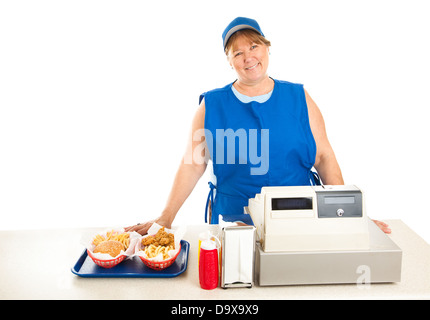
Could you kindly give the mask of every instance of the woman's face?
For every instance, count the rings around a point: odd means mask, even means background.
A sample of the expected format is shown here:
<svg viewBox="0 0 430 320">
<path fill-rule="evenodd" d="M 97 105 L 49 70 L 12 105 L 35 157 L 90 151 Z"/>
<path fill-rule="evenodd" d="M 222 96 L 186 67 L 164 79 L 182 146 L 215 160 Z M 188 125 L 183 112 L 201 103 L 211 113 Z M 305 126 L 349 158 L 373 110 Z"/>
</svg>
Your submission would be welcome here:
<svg viewBox="0 0 430 320">
<path fill-rule="evenodd" d="M 234 45 L 228 54 L 228 60 L 230 64 L 236 72 L 240 81 L 246 84 L 254 84 L 259 82 L 266 78 L 269 60 L 269 47 L 264 44 L 258 44 L 251 42 L 245 37 L 239 36 L 235 41 Z"/>
</svg>

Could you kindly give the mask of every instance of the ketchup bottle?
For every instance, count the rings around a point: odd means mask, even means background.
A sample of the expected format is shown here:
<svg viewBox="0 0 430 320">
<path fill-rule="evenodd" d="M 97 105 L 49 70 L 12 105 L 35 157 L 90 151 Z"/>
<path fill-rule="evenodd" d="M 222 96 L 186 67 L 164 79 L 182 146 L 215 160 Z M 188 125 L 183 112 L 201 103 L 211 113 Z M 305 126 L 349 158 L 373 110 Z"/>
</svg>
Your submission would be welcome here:
<svg viewBox="0 0 430 320">
<path fill-rule="evenodd" d="M 216 245 L 214 241 L 206 240 L 201 243 L 199 265 L 199 280 L 201 288 L 208 290 L 215 289 L 218 285 L 219 272 L 218 269 L 218 254 Z"/>
</svg>

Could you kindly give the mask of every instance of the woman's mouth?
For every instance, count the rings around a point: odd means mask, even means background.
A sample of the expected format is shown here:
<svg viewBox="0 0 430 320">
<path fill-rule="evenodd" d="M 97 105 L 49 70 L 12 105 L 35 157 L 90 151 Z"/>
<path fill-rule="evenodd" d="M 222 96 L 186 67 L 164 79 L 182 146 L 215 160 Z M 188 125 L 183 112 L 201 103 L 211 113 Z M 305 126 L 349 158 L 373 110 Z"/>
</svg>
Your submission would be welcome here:
<svg viewBox="0 0 430 320">
<path fill-rule="evenodd" d="M 255 65 L 245 68 L 245 70 L 251 70 L 255 68 L 260 64 L 258 63 L 255 64 Z"/>
</svg>

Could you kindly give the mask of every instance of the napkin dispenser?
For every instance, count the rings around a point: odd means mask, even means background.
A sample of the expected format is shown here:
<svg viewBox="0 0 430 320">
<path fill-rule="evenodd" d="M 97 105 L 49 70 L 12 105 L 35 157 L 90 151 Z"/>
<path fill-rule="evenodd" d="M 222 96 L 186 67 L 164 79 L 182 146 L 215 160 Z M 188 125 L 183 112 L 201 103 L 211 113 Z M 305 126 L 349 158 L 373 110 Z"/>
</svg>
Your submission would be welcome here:
<svg viewBox="0 0 430 320">
<path fill-rule="evenodd" d="M 221 279 L 221 288 L 244 287 L 252 287 L 254 282 L 254 267 L 255 245 L 255 226 L 230 226 L 222 228 L 222 256 Z"/>
</svg>

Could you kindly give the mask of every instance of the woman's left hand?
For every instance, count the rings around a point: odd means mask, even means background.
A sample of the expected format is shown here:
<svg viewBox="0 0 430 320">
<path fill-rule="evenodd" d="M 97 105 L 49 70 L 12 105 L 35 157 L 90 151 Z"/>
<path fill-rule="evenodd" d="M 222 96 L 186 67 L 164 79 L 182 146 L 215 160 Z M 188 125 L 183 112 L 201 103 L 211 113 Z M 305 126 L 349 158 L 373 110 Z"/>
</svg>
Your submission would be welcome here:
<svg viewBox="0 0 430 320">
<path fill-rule="evenodd" d="M 391 233 L 391 229 L 389 228 L 388 224 L 387 224 L 383 222 L 378 220 L 374 220 L 372 219 L 373 222 L 385 233 L 389 234 Z"/>
</svg>

